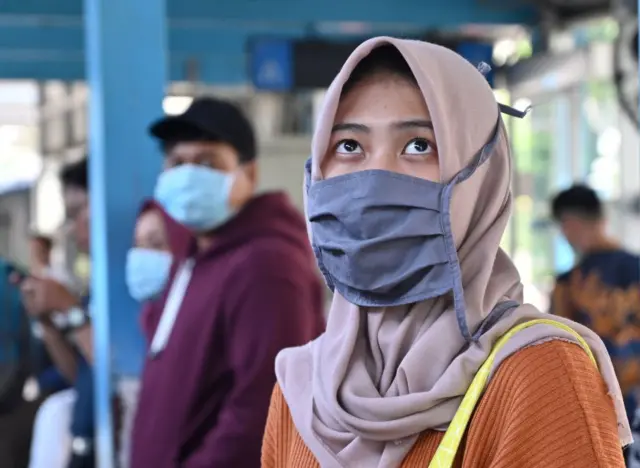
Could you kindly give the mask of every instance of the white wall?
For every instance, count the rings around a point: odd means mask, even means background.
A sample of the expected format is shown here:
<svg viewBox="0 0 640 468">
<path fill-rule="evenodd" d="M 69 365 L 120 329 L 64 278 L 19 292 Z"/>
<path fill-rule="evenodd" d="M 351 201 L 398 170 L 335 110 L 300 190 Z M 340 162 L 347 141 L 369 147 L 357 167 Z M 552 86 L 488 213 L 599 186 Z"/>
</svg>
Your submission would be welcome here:
<svg viewBox="0 0 640 468">
<path fill-rule="evenodd" d="M 309 137 L 280 137 L 279 139 L 261 144 L 259 157 L 260 185 L 260 190 L 285 190 L 299 209 L 303 210 L 303 199 L 302 190 L 304 178 L 304 164 L 309 154 L 311 142 Z"/>
<path fill-rule="evenodd" d="M 310 137 L 282 137 L 277 140 L 261 144 L 259 160 L 260 180 L 260 190 L 264 191 L 271 190 L 282 190 L 286 192 L 300 211 L 304 212 L 303 201 L 304 164 L 309 155 L 311 142 Z M 331 301 L 331 291 L 326 287 L 326 305 L 325 314 L 327 314 Z M 317 274 L 321 277 L 319 270 Z"/>
</svg>

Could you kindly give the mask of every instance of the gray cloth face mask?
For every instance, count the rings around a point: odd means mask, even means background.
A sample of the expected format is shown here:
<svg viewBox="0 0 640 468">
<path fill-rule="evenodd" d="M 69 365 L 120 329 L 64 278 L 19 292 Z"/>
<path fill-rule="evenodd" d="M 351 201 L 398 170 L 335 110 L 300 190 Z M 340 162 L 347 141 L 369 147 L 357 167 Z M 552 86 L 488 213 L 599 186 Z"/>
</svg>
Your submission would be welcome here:
<svg viewBox="0 0 640 468">
<path fill-rule="evenodd" d="M 447 184 L 382 170 L 366 170 L 310 183 L 310 160 L 306 166 L 307 214 L 311 230 L 312 244 L 319 267 L 331 289 L 336 290 L 351 303 L 364 307 L 387 307 L 415 303 L 452 293 L 461 333 L 469 340 L 473 339 L 467 326 L 460 267 L 450 222 L 450 201 L 453 187 L 469 177 L 488 158 L 499 135 L 497 123 L 489 142 L 478 152 L 471 165 L 463 169 Z"/>
<path fill-rule="evenodd" d="M 311 186 L 308 194 L 309 218 L 314 242 L 319 251 L 320 261 L 329 274 L 334 287 L 349 301 L 360 306 L 392 306 L 416 302 L 444 294 L 453 289 L 444 238 L 445 234 L 440 207 L 445 185 L 401 174 L 380 170 L 367 170 L 320 181 Z"/>
</svg>

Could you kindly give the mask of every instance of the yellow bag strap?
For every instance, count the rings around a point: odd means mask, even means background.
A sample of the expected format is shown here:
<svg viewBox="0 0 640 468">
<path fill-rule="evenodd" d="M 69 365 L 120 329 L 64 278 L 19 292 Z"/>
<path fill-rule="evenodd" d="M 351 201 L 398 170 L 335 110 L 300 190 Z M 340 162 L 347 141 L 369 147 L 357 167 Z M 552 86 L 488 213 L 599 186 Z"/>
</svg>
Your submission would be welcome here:
<svg viewBox="0 0 640 468">
<path fill-rule="evenodd" d="M 520 324 L 511 329 L 497 341 L 488 357 L 475 376 L 464 397 L 428 468 L 448 468 L 452 467 L 460 444 L 477 403 L 484 389 L 497 354 L 502 349 L 509 339 L 518 332 L 535 325 L 549 325 L 570 333 L 586 351 L 591 361 L 597 366 L 595 358 L 589 347 L 582 337 L 570 327 L 556 321 L 547 319 L 537 319 Z"/>
</svg>

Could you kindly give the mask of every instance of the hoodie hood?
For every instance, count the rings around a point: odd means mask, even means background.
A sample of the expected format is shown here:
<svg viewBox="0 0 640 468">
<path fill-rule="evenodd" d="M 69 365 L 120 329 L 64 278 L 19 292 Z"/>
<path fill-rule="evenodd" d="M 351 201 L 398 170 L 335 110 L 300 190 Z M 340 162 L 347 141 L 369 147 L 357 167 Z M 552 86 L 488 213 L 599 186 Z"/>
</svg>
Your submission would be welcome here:
<svg viewBox="0 0 640 468">
<path fill-rule="evenodd" d="M 147 211 L 156 210 L 161 214 L 167 234 L 167 238 L 171 254 L 176 258 L 181 258 L 185 257 L 194 238 L 191 232 L 184 226 L 176 221 L 154 200 L 146 200 L 142 205 L 138 215 L 138 218 Z"/>
<path fill-rule="evenodd" d="M 138 219 L 144 213 L 150 210 L 157 210 L 162 216 L 171 253 L 174 259 L 170 275 L 172 278 L 174 276 L 179 260 L 186 258 L 194 238 L 192 234 L 187 228 L 170 217 L 158 203 L 153 200 L 146 200 L 142 205 L 138 215 Z M 146 335 L 152 325 L 155 306 L 159 299 L 148 301 L 143 304 L 140 317 L 140 324 Z M 164 296 L 165 292 L 162 296 L 162 301 L 164 301 Z"/>
</svg>

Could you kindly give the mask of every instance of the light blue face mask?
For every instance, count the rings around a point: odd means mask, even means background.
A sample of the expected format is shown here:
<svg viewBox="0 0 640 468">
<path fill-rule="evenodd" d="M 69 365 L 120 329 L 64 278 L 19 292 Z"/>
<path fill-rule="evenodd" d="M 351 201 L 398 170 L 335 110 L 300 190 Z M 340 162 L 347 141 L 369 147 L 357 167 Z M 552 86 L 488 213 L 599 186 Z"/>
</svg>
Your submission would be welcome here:
<svg viewBox="0 0 640 468">
<path fill-rule="evenodd" d="M 168 280 L 173 259 L 170 253 L 162 251 L 144 248 L 134 247 L 129 250 L 126 263 L 126 283 L 131 297 L 140 302 L 143 302 L 154 299 L 161 294 Z"/>
<path fill-rule="evenodd" d="M 233 175 L 199 165 L 186 164 L 165 171 L 159 176 L 156 186 L 154 196 L 156 200 L 172 218 L 195 232 L 204 232 L 209 231 L 223 224 L 232 216 L 233 212 L 229 205 L 229 198 L 234 179 Z"/>
<path fill-rule="evenodd" d="M 367 170 L 310 183 L 310 160 L 306 167 L 307 214 L 311 230 L 312 244 L 318 264 L 330 288 L 336 290 L 351 303 L 365 307 L 386 307 L 416 303 L 451 293 L 460 329 L 465 339 L 472 340 L 481 335 L 482 328 L 472 334 L 467 324 L 460 266 L 451 227 L 450 204 L 453 187 L 471 176 L 489 156 L 499 134 L 497 124 L 489 141 L 474 159 L 472 164 L 459 172 L 450 182 L 445 184 L 382 170 Z M 498 306 L 489 317 L 493 318 L 516 304 L 507 301 Z M 491 320 L 482 326 L 489 326 Z"/>
</svg>

